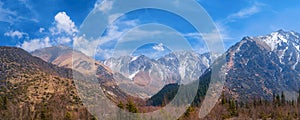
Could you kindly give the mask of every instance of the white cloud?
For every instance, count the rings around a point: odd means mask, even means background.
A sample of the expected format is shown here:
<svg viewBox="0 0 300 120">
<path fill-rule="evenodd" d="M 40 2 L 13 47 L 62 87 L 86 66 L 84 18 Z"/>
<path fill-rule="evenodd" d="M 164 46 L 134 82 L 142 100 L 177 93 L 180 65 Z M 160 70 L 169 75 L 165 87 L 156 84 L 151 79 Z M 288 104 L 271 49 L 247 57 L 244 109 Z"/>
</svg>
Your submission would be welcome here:
<svg viewBox="0 0 300 120">
<path fill-rule="evenodd" d="M 89 56 L 94 56 L 96 50 L 99 42 L 99 40 L 95 39 L 91 39 L 87 40 L 84 35 L 83 36 L 75 37 L 74 40 L 74 47 L 73 45 L 74 49 L 75 49 L 82 52 L 83 53 Z"/>
<path fill-rule="evenodd" d="M 99 11 L 106 13 L 112 9 L 113 5 L 114 2 L 111 0 L 107 0 L 101 1 L 99 0 L 95 3 L 94 8 L 95 9 Z"/>
<path fill-rule="evenodd" d="M 174 0 L 173 3 L 176 7 L 177 6 L 180 5 L 180 1 L 178 0 Z"/>
<path fill-rule="evenodd" d="M 25 14 L 18 14 L 17 10 L 12 10 L 8 8 L 5 7 L 9 6 L 3 3 L 5 2 L 0 1 L 0 21 L 3 22 L 9 23 L 12 24 L 15 22 L 21 22 L 25 20 L 28 21 L 38 22 L 38 20 L 32 16 L 29 17 L 28 13 L 26 16 L 21 16 Z M 31 10 L 33 9 L 29 9 L 28 4 L 22 1 L 26 1 L 24 0 L 20 0 L 20 2 L 24 3 L 25 7 L 29 10 L 29 14 L 31 15 L 33 11 Z"/>
<path fill-rule="evenodd" d="M 120 13 L 118 14 L 113 14 L 108 17 L 109 24 L 111 24 L 118 18 L 123 15 L 125 14 Z"/>
<path fill-rule="evenodd" d="M 18 45 L 20 47 L 30 52 L 35 50 L 47 47 L 50 47 L 54 45 L 61 44 L 67 44 L 71 42 L 72 42 L 72 40 L 77 38 L 76 35 L 78 32 L 77 28 L 75 25 L 75 24 L 65 12 L 60 12 L 55 15 L 54 20 L 55 20 L 53 26 L 49 28 L 48 29 L 52 36 L 48 37 L 37 38 L 26 41 Z M 10 36 L 12 37 L 16 36 L 16 37 L 20 38 L 25 35 L 28 37 L 29 36 L 25 33 L 24 33 L 17 31 L 12 31 L 5 33 L 6 36 Z M 45 32 L 46 29 L 45 28 L 41 28 L 37 31 L 41 33 Z"/>
<path fill-rule="evenodd" d="M 210 32 L 204 33 L 189 33 L 184 35 L 184 36 L 189 37 L 191 37 L 195 39 L 201 40 L 201 39 L 205 41 L 207 47 L 210 51 L 217 52 L 223 51 L 224 45 L 224 40 L 225 40 L 229 39 L 228 35 L 220 33 L 220 31 L 216 29 Z M 202 46 L 197 46 L 196 44 L 197 49 L 201 50 L 202 51 L 206 51 L 204 50 L 207 49 Z M 228 38 L 223 38 L 226 37 Z"/>
<path fill-rule="evenodd" d="M 196 39 L 201 39 L 201 35 L 202 34 L 198 33 L 194 32 L 196 33 L 188 33 L 183 35 L 186 37 L 190 37 Z"/>
<path fill-rule="evenodd" d="M 56 41 L 58 42 L 56 43 L 63 44 L 70 43 L 72 40 L 72 38 L 68 37 L 58 37 Z"/>
<path fill-rule="evenodd" d="M 34 39 L 29 41 L 24 41 L 24 43 L 20 45 L 17 46 L 20 47 L 24 49 L 25 50 L 29 51 L 29 52 L 39 49 L 47 47 L 51 47 L 52 45 L 50 43 L 50 39 L 49 37 L 45 37 L 45 38 L 38 39 Z"/>
<path fill-rule="evenodd" d="M 207 33 L 201 33 L 202 38 L 205 40 L 208 50 L 212 52 L 216 52 L 219 53 L 217 52 L 223 53 L 225 49 L 224 48 L 224 41 L 222 40 L 225 40 L 221 37 L 223 37 L 217 29 L 216 29 L 212 31 Z"/>
<path fill-rule="evenodd" d="M 17 0 L 24 5 L 26 9 L 27 8 L 28 9 L 33 16 L 34 17 L 28 17 L 30 16 L 23 17 L 23 19 L 26 19 L 37 23 L 38 22 L 40 21 L 35 18 L 37 15 L 38 17 L 38 13 L 30 3 L 29 0 Z"/>
<path fill-rule="evenodd" d="M 206 33 L 201 33 L 202 38 L 205 40 L 209 41 L 213 40 L 217 40 L 220 39 L 221 36 L 220 35 L 218 31 L 212 31 L 214 32 Z"/>
<path fill-rule="evenodd" d="M 1 0 L 0 2 L 0 21 L 10 23 L 12 24 L 15 20 L 15 18 L 17 15 L 18 14 L 14 11 L 7 9 L 3 7 L 4 5 L 4 4 Z"/>
<path fill-rule="evenodd" d="M 41 33 L 43 33 L 45 30 L 45 28 L 40 28 L 39 31 Z"/>
<path fill-rule="evenodd" d="M 159 43 L 159 44 L 152 47 L 154 50 L 160 51 L 164 51 L 165 49 L 163 44 L 161 43 Z"/>
<path fill-rule="evenodd" d="M 229 16 L 229 18 L 243 18 L 251 16 L 254 14 L 259 12 L 260 10 L 261 9 L 256 6 L 252 6 L 252 7 L 240 10 L 240 11 Z"/>
<path fill-rule="evenodd" d="M 228 28 L 224 25 L 221 23 L 218 22 L 215 24 L 218 30 L 216 30 L 220 33 L 218 34 L 221 35 L 222 39 L 225 40 L 225 41 L 235 39 L 230 35 L 229 31 L 230 32 Z"/>
<path fill-rule="evenodd" d="M 11 38 L 18 37 L 16 38 L 21 39 L 23 37 L 28 35 L 28 34 L 23 32 L 17 31 L 9 31 L 5 33 L 4 32 L 4 36 L 13 37 Z"/>
<path fill-rule="evenodd" d="M 217 40 L 221 37 L 222 39 L 226 41 L 227 40 L 229 40 L 234 39 L 229 35 L 228 31 L 225 26 L 221 23 L 217 23 L 215 24 L 217 29 L 213 30 L 211 31 L 213 32 L 205 33 L 192 33 L 184 34 L 184 36 L 189 37 L 196 39 L 212 40 Z"/>
<path fill-rule="evenodd" d="M 102 37 L 98 39 L 90 38 L 85 38 L 85 36 L 79 36 L 74 38 L 74 48 L 89 56 L 94 56 L 95 54 L 98 56 L 100 55 L 101 57 L 106 58 L 111 56 L 113 52 L 113 50 L 112 48 L 106 49 L 102 49 L 101 46 L 106 44 L 107 43 L 118 39 L 121 38 L 125 31 L 129 30 L 132 27 L 137 25 L 139 21 L 137 20 L 119 20 L 110 25 L 107 29 L 107 34 Z M 119 27 L 122 26 L 122 28 Z M 96 51 L 97 49 L 97 53 Z"/>
<path fill-rule="evenodd" d="M 184 36 L 189 37 L 196 39 L 200 39 L 198 40 L 203 39 L 209 41 L 215 40 L 219 40 L 222 35 L 216 30 L 211 31 L 213 32 L 205 33 L 190 33 L 184 34 Z"/>
<path fill-rule="evenodd" d="M 130 28 L 135 26 L 137 25 L 139 21 L 137 20 L 124 20 L 122 21 L 117 21 L 113 24 L 110 25 L 107 29 L 107 35 L 103 36 L 100 41 L 99 43 L 100 45 L 110 41 L 116 40 L 120 38 L 121 38 L 125 31 L 129 30 Z M 122 26 L 122 28 L 119 27 Z"/>
<path fill-rule="evenodd" d="M 54 21 L 55 27 L 50 28 L 50 30 L 54 36 L 55 35 L 65 33 L 68 35 L 70 35 L 74 36 L 78 31 L 76 26 L 75 25 L 75 24 L 65 12 L 61 12 L 57 13 L 54 19 L 55 19 L 55 23 Z"/>
<path fill-rule="evenodd" d="M 258 13 L 261 12 L 263 6 L 265 6 L 264 4 L 260 3 L 254 3 L 253 5 L 247 8 L 242 9 L 239 11 L 230 15 L 226 18 L 226 22 L 231 22 L 236 20 L 237 19 L 241 19 L 249 17 Z"/>
<path fill-rule="evenodd" d="M 54 18 L 54 24 L 53 26 L 49 28 L 50 33 L 51 32 L 53 40 L 55 40 L 52 42 L 59 44 L 66 44 L 72 42 L 74 37 L 75 37 L 78 32 L 78 30 L 75 24 L 71 19 L 66 13 L 67 12 L 60 12 L 56 14 Z M 45 29 L 44 28 L 40 28 L 39 31 L 41 33 L 45 31 Z"/>
<path fill-rule="evenodd" d="M 135 30 L 130 30 L 130 34 L 126 34 L 126 38 L 123 38 L 121 42 L 126 42 L 139 40 L 155 36 L 170 35 L 170 36 L 175 34 L 172 32 L 170 32 L 164 29 L 159 30 L 155 29 L 157 30 L 152 30 L 137 28 L 133 29 Z"/>
<path fill-rule="evenodd" d="M 96 53 L 95 52 L 95 57 L 100 58 L 100 60 L 105 60 L 112 57 L 114 56 L 112 55 L 116 56 L 120 55 L 118 56 L 123 56 L 128 54 L 127 51 L 123 52 L 121 51 L 117 51 L 110 49 L 102 49 L 98 47 Z"/>
</svg>

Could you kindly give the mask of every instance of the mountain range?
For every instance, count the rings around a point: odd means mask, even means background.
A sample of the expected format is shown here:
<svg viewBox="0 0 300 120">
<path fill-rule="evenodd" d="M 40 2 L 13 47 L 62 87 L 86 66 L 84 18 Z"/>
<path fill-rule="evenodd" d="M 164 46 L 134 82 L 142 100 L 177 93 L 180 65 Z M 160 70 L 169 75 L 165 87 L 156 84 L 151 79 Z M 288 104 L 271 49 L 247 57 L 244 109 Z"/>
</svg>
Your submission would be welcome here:
<svg viewBox="0 0 300 120">
<path fill-rule="evenodd" d="M 218 55 L 214 53 L 212 57 L 211 54 L 207 53 L 202 54 L 198 54 L 192 51 L 179 51 L 177 52 L 173 52 L 155 60 L 156 59 L 151 59 L 144 55 L 132 57 L 130 56 L 122 56 L 118 58 L 109 58 L 102 63 L 113 70 L 114 74 L 114 78 L 116 79 L 119 86 L 129 93 L 136 94 L 140 97 L 144 97 L 146 98 L 151 96 L 158 92 L 163 87 L 168 84 L 176 83 L 183 84 L 187 84 L 197 80 L 200 75 L 207 69 L 212 62 Z"/>
<path fill-rule="evenodd" d="M 246 99 L 250 97 L 261 97 L 268 100 L 272 99 L 273 94 L 284 92 L 289 99 L 296 99 L 295 96 L 297 96 L 297 92 L 300 88 L 300 83 L 299 79 L 300 71 L 299 57 L 300 51 L 299 52 L 300 40 L 300 34 L 292 31 L 288 32 L 280 30 L 265 36 L 251 37 L 244 37 L 241 41 L 237 43 L 233 46 L 224 54 L 228 62 L 227 70 L 228 70 L 226 78 L 225 86 L 225 91 L 236 98 Z"/>
<path fill-rule="evenodd" d="M 116 83 L 113 76 L 112 70 L 104 65 L 102 63 L 95 60 L 78 51 L 72 49 L 72 48 L 64 46 L 53 46 L 55 47 L 50 47 L 33 51 L 31 54 L 34 56 L 38 57 L 47 62 L 59 66 L 59 67 L 71 69 L 85 75 L 95 76 L 97 80 L 89 82 L 96 82 L 100 83 L 102 90 L 105 91 L 105 94 L 108 95 L 111 100 L 117 103 L 119 101 L 126 100 L 127 98 L 131 96 L 122 91 Z M 92 78 L 87 78 L 90 79 L 94 79 Z M 74 77 L 74 72 L 73 75 Z"/>
<path fill-rule="evenodd" d="M 88 113 L 86 108 L 83 106 L 82 102 L 78 96 L 76 88 L 72 79 L 72 69 L 62 68 L 51 64 L 46 62 L 39 58 L 33 56 L 24 50 L 19 48 L 9 47 L 0 47 L 0 108 L 0 114 L 1 118 L 10 119 L 64 119 L 66 115 L 71 116 L 75 119 L 87 119 L 92 118 L 92 115 Z"/>
<path fill-rule="evenodd" d="M 225 57 L 227 62 L 225 66 L 226 81 L 224 88 L 225 93 L 237 99 L 248 99 L 252 97 L 261 97 L 270 100 L 274 94 L 284 91 L 289 99 L 295 99 L 295 97 L 299 88 L 299 73 L 300 69 L 299 60 L 299 50 L 300 42 L 299 33 L 280 30 L 265 36 L 249 37 L 245 37 L 239 42 L 228 49 L 222 56 Z M 120 89 L 130 94 L 145 98 L 152 96 L 160 90 L 166 85 L 176 83 L 183 84 L 187 84 L 197 80 L 217 57 L 222 55 L 214 53 L 212 57 L 210 53 L 199 54 L 189 51 L 181 51 L 177 52 L 173 52 L 157 59 L 151 59 L 144 55 L 132 57 L 130 56 L 124 56 L 117 58 L 110 58 L 102 62 L 96 62 L 106 68 L 111 68 L 111 73 L 113 75 L 115 82 Z M 48 56 L 47 54 L 41 50 L 38 52 L 34 52 L 31 54 L 46 59 L 40 55 Z M 53 64 L 61 63 L 54 59 Z M 50 47 L 43 50 L 45 51 L 49 51 Z M 45 61 L 51 62 L 50 59 Z M 60 56 L 67 56 L 63 54 Z"/>
<path fill-rule="evenodd" d="M 165 104 L 165 98 L 172 99 L 177 92 L 179 86 L 185 86 L 184 89 L 188 92 L 189 86 L 199 84 L 198 92 L 195 98 L 194 102 L 199 101 L 206 93 L 211 76 L 211 71 L 221 64 L 220 76 L 225 75 L 225 83 L 222 89 L 225 95 L 241 101 L 246 101 L 252 98 L 259 98 L 267 100 L 271 100 L 275 94 L 284 93 L 288 99 L 295 99 L 297 92 L 300 88 L 300 34 L 292 31 L 286 31 L 280 30 L 265 36 L 246 37 L 231 47 L 222 55 L 209 53 L 199 54 L 189 51 L 184 51 L 174 52 L 157 59 L 151 59 L 144 55 L 132 57 L 130 56 L 124 56 L 117 58 L 112 58 L 99 62 L 87 56 L 80 52 L 64 46 L 58 46 L 46 48 L 34 51 L 31 54 L 19 48 L 11 47 L 0 47 L 0 115 L 9 118 L 24 119 L 28 118 L 37 119 L 45 117 L 50 118 L 62 118 L 71 115 L 76 119 L 83 119 L 92 118 L 93 116 L 87 112 L 79 96 L 74 83 L 74 72 L 80 76 L 90 75 L 95 73 L 97 81 L 108 98 L 115 103 L 132 99 L 142 101 L 146 101 L 147 105 L 151 105 L 155 106 Z M 225 58 L 226 62 L 222 64 L 221 58 Z M 81 84 L 86 88 L 91 87 Z M 84 79 L 80 82 L 86 82 Z"/>
<path fill-rule="evenodd" d="M 272 100 L 274 96 L 279 94 L 284 93 L 286 98 L 290 100 L 294 100 L 297 98 L 300 87 L 299 75 L 300 71 L 299 58 L 300 34 L 295 32 L 288 32 L 280 30 L 265 36 L 249 37 L 244 37 L 242 40 L 231 47 L 222 55 L 218 58 L 225 58 L 226 62 L 217 70 L 225 76 L 223 91 L 225 95 L 239 101 L 246 101 L 255 99 Z M 211 66 L 218 66 L 218 65 L 222 59 L 216 59 L 207 70 L 199 79 L 196 83 L 199 84 L 198 92 L 194 102 L 198 102 L 201 98 L 200 96 L 204 97 L 203 89 L 205 93 L 209 84 L 206 82 L 210 80 L 212 74 L 211 70 L 215 68 Z M 148 101 L 152 103 L 158 99 L 162 100 L 164 96 L 174 96 L 169 93 L 176 93 L 179 87 L 171 87 L 174 89 L 170 89 L 170 85 L 165 87 Z M 161 105 L 161 101 L 154 104 Z M 221 78 L 220 76 L 215 77 L 217 78 Z M 162 91 L 168 89 L 168 91 Z"/>
</svg>

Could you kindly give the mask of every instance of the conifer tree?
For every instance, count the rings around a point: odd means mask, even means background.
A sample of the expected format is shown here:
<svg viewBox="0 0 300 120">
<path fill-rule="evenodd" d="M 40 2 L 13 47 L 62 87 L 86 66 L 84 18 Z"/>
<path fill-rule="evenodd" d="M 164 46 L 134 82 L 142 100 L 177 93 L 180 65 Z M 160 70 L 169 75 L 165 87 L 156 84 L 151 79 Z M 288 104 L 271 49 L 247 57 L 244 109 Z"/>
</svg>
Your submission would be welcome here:
<svg viewBox="0 0 300 120">
<path fill-rule="evenodd" d="M 68 112 L 66 112 L 64 119 L 65 120 L 71 120 L 71 114 Z"/>
<path fill-rule="evenodd" d="M 282 90 L 281 97 L 281 105 L 285 105 L 285 103 L 286 101 L 284 92 Z"/>
<path fill-rule="evenodd" d="M 221 101 L 222 105 L 226 104 L 226 101 L 224 93 L 222 93 L 221 97 L 222 97 Z"/>
<path fill-rule="evenodd" d="M 118 105 L 117 105 L 120 109 L 124 109 L 124 104 L 120 101 Z"/>
<path fill-rule="evenodd" d="M 231 116 L 237 116 L 238 114 L 238 113 L 235 101 L 234 100 L 230 100 L 229 105 L 229 109 Z"/>
<path fill-rule="evenodd" d="M 278 93 L 276 96 L 275 105 L 280 106 L 281 105 L 280 102 L 280 97 Z"/>
<path fill-rule="evenodd" d="M 130 99 L 126 105 L 126 109 L 130 112 L 135 113 L 139 112 L 138 111 L 136 107 L 132 101 Z"/>
<path fill-rule="evenodd" d="M 192 111 L 193 113 L 194 109 L 194 108 L 190 106 L 189 106 L 184 114 L 185 117 L 189 117 Z"/>
<path fill-rule="evenodd" d="M 297 104 L 300 105 L 300 88 L 298 92 Z"/>
</svg>

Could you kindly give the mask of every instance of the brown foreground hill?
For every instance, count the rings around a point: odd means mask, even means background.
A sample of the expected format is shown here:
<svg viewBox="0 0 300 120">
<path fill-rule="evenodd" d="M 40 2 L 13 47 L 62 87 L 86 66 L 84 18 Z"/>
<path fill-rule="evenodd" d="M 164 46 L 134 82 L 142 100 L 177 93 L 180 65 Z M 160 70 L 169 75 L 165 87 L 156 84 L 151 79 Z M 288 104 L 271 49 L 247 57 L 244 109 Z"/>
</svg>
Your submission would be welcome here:
<svg viewBox="0 0 300 120">
<path fill-rule="evenodd" d="M 45 62 L 39 58 L 31 56 L 30 54 L 23 50 L 19 48 L 7 47 L 0 47 L 0 108 L 0 113 L 1 119 L 65 119 L 88 119 L 93 117 L 86 109 L 83 105 L 78 95 L 73 81 L 72 80 L 72 69 L 61 68 L 46 62 Z"/>
</svg>

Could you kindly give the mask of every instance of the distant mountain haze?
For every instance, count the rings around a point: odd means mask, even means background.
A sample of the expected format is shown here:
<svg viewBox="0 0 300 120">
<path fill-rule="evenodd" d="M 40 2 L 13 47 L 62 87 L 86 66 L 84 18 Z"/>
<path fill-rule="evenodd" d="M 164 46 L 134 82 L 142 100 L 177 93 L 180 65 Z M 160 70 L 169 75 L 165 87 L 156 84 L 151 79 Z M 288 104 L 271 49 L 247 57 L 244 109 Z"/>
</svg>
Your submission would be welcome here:
<svg viewBox="0 0 300 120">
<path fill-rule="evenodd" d="M 57 65 L 60 67 L 62 67 L 74 69 L 82 73 L 88 74 L 92 74 L 96 72 L 97 67 L 102 67 L 107 70 L 105 71 L 111 72 L 110 69 L 106 67 L 101 63 L 97 61 L 78 51 L 76 51 L 69 47 L 60 45 L 61 46 L 57 46 L 45 48 L 33 51 L 31 54 L 42 59 L 47 62 Z"/>
</svg>

